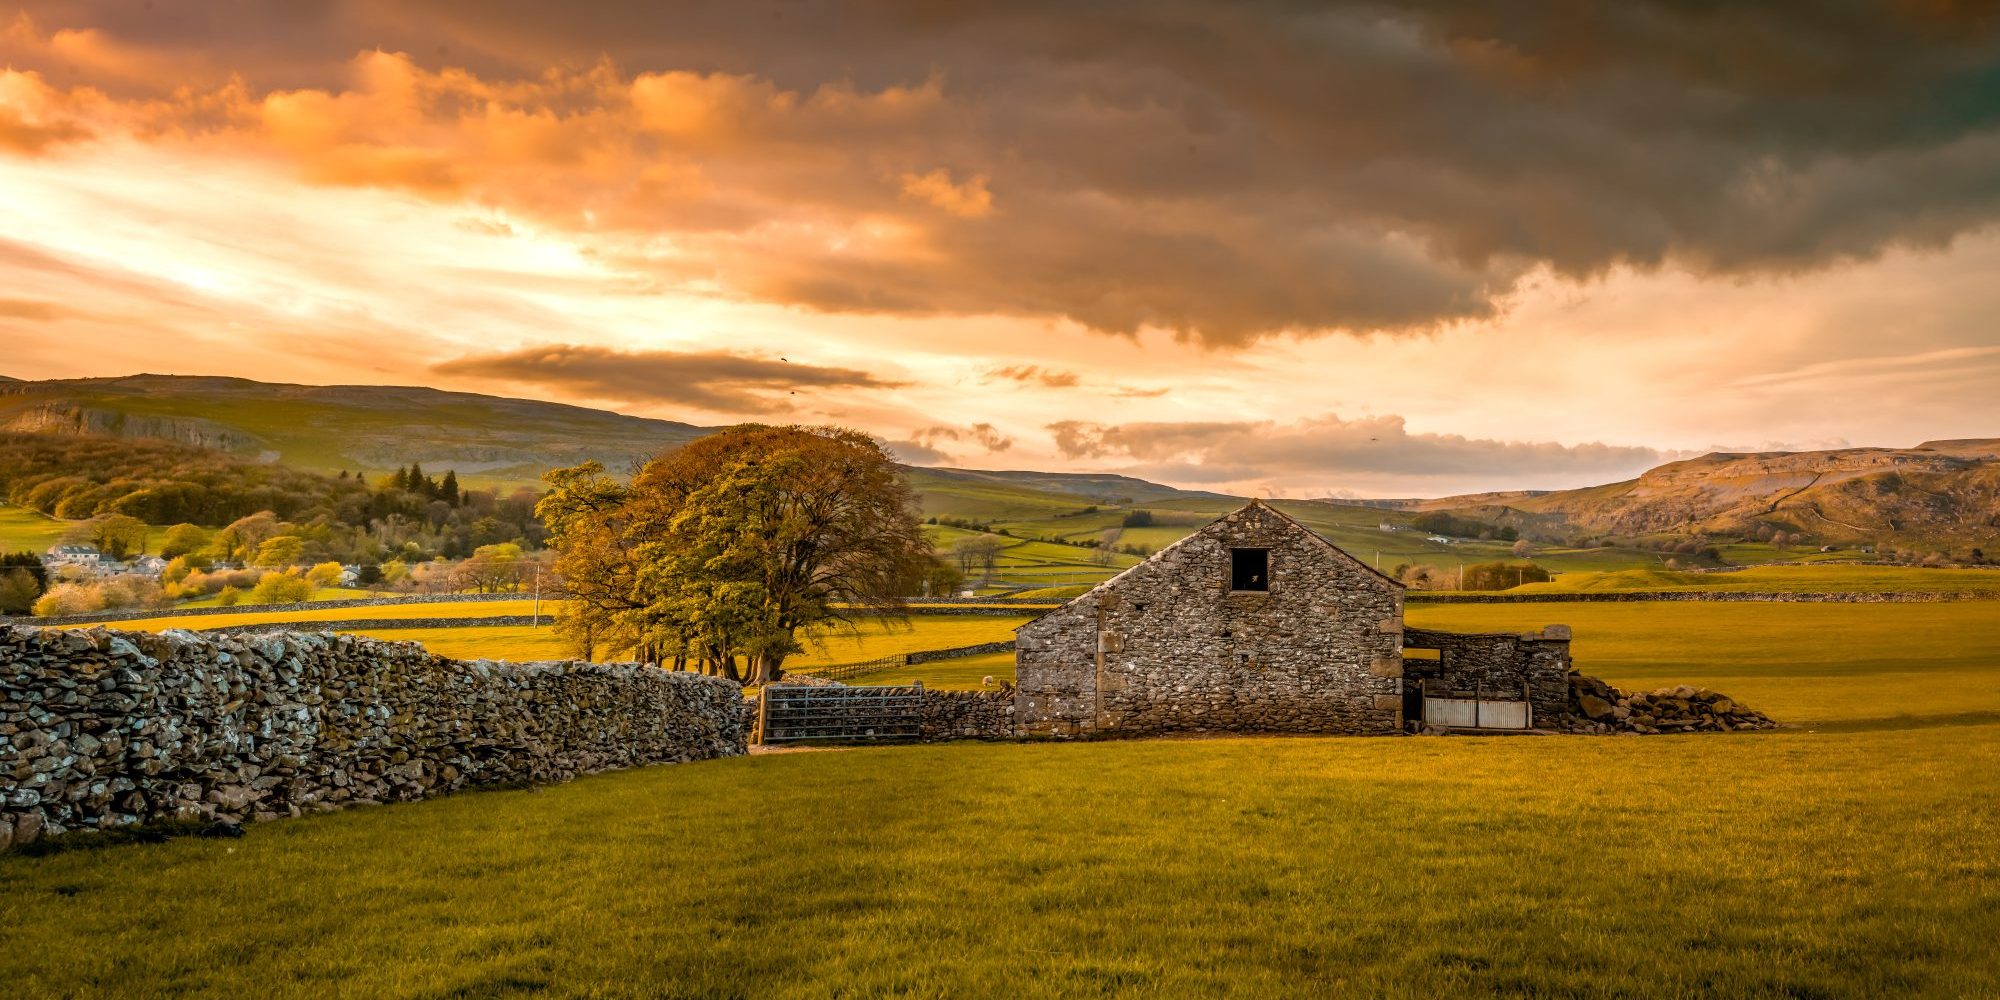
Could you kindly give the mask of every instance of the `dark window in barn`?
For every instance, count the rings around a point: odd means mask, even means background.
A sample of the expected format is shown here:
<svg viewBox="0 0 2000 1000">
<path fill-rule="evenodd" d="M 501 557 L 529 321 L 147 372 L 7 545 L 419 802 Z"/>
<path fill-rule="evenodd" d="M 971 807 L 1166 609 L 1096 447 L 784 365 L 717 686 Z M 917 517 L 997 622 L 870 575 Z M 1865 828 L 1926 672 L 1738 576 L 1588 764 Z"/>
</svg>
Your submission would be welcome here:
<svg viewBox="0 0 2000 1000">
<path fill-rule="evenodd" d="M 1232 549 L 1231 591 L 1269 591 L 1269 551 L 1265 549 Z"/>
</svg>

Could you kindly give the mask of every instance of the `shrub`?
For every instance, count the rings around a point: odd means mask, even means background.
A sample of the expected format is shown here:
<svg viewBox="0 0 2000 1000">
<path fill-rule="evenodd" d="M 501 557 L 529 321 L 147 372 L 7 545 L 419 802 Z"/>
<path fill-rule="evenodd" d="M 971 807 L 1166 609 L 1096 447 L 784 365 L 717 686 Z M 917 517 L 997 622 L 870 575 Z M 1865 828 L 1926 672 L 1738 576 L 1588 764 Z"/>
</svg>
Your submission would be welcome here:
<svg viewBox="0 0 2000 1000">
<path fill-rule="evenodd" d="M 46 617 L 86 614 L 104 609 L 104 597 L 101 589 L 97 584 L 64 582 L 55 584 L 33 604 L 34 615 Z"/>
<path fill-rule="evenodd" d="M 1149 527 L 1154 525 L 1155 521 L 1153 513 L 1149 510 L 1140 509 L 1128 512 L 1122 520 L 1122 526 L 1127 528 L 1138 527 Z"/>
<path fill-rule="evenodd" d="M 270 572 L 265 574 L 249 596 L 252 602 L 258 604 L 294 604 L 308 602 L 314 593 L 314 586 L 304 577 L 288 573 Z"/>
<path fill-rule="evenodd" d="M 223 607 L 232 607 L 238 605 L 243 599 L 243 592 L 234 586 L 225 586 L 217 593 L 217 603 Z"/>
</svg>

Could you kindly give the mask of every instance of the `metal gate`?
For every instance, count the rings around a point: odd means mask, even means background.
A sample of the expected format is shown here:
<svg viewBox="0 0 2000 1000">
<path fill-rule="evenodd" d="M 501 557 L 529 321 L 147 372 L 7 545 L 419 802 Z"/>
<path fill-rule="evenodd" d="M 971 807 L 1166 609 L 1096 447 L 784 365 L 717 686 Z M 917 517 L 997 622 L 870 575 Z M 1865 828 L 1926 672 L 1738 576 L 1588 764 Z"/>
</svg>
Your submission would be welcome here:
<svg viewBox="0 0 2000 1000">
<path fill-rule="evenodd" d="M 868 740 L 914 740 L 921 737 L 922 685 L 870 687 L 792 686 L 779 684 L 764 687 L 759 696 L 757 742 L 767 744 L 813 740 L 855 741 Z"/>
<path fill-rule="evenodd" d="M 1423 719 L 1425 723 L 1456 728 L 1501 729 L 1527 729 L 1531 727 L 1531 713 L 1527 702 L 1474 699 L 1425 697 Z"/>
</svg>

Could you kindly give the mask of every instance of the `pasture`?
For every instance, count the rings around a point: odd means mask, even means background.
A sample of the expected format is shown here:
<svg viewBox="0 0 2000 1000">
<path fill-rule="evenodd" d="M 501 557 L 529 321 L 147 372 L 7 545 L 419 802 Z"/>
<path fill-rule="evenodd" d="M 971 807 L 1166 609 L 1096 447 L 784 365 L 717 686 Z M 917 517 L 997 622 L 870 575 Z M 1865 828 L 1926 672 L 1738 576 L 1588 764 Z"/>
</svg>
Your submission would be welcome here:
<svg viewBox="0 0 2000 1000">
<path fill-rule="evenodd" d="M 1650 569 L 1563 574 L 1554 581 L 1511 588 L 1510 594 L 1626 591 L 1709 591 L 1810 593 L 1869 592 L 2000 593 L 2000 568 L 1937 568 L 1817 563 L 1800 564 L 1759 566 L 1726 572 L 1697 573 Z"/>
<path fill-rule="evenodd" d="M 737 996 L 916 995 L 1713 995 L 1781 997 L 1972 996 L 2000 993 L 2000 811 L 2000 618 L 1987 603 L 1905 605 L 1747 604 L 1550 604 L 1416 606 L 1413 625 L 1519 631 L 1558 621 L 1575 625 L 1580 666 L 1630 688 L 1684 681 L 1717 687 L 1796 725 L 1778 733 L 1663 737 L 1197 739 L 1069 744 L 958 744 L 782 754 L 605 774 L 546 789 L 485 792 L 251 827 L 242 841 L 182 840 L 0 860 L 0 977 L 22 995 L 96 994 Z M 921 665 L 866 680 L 969 687 L 1006 667 L 1005 655 Z M 1006 619 L 918 618 L 957 644 Z"/>
<path fill-rule="evenodd" d="M 48 517 L 39 512 L 0 502 L 0 553 L 23 551 L 41 553 L 58 543 L 64 533 L 72 526 L 68 523 Z"/>
<path fill-rule="evenodd" d="M 819 665 L 854 663 L 897 654 L 942 649 L 1010 640 L 1014 629 L 1030 619 L 1023 615 L 969 615 L 965 616 L 912 616 L 907 624 L 864 622 L 847 634 L 832 634 L 786 661 L 787 669 L 805 671 Z M 371 629 L 360 633 L 386 640 L 420 642 L 433 653 L 460 659 L 500 659 L 524 661 L 563 659 L 571 655 L 562 639 L 548 626 L 472 626 L 439 628 Z M 357 609 L 372 612 L 379 608 Z"/>
<path fill-rule="evenodd" d="M 1888 727 L 1977 722 L 2000 723 L 2000 603 L 1976 602 L 1900 604 L 1668 603 L 1453 605 L 1412 605 L 1406 614 L 1409 625 L 1463 631 L 1532 631 L 1551 623 L 1569 624 L 1576 630 L 1572 650 L 1578 669 L 1631 691 L 1684 682 L 1718 689 L 1785 722 L 1803 726 Z"/>
<path fill-rule="evenodd" d="M 539 790 L 485 792 L 252 827 L 240 842 L 195 839 L 0 860 L 0 974 L 19 995 L 717 996 L 1706 995 L 1789 997 L 1983 996 L 2000 989 L 1991 947 L 2000 922 L 2000 726 L 1700 737 L 1492 739 L 1231 739 L 1073 744 L 967 744 L 784 754 L 605 774 Z"/>
</svg>

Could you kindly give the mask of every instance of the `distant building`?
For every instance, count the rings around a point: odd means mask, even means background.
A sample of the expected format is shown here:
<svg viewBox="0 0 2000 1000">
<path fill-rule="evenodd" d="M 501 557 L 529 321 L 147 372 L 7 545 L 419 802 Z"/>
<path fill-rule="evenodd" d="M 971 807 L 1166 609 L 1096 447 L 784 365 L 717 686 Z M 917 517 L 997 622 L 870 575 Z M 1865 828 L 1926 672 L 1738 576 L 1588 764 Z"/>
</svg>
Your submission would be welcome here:
<svg viewBox="0 0 2000 1000">
<path fill-rule="evenodd" d="M 102 554 L 95 546 L 64 544 L 52 547 L 47 552 L 43 562 L 55 565 L 73 565 L 94 567 L 105 561 Z"/>
</svg>

